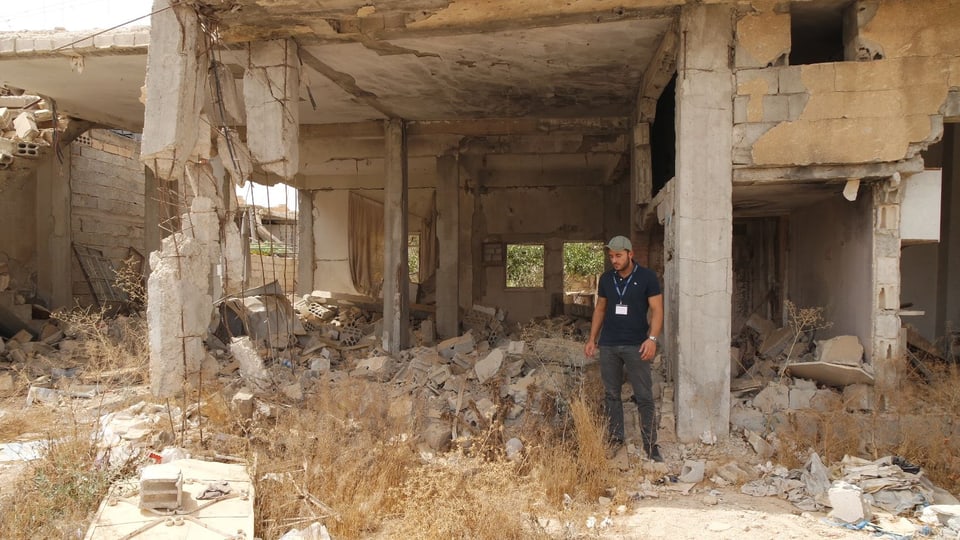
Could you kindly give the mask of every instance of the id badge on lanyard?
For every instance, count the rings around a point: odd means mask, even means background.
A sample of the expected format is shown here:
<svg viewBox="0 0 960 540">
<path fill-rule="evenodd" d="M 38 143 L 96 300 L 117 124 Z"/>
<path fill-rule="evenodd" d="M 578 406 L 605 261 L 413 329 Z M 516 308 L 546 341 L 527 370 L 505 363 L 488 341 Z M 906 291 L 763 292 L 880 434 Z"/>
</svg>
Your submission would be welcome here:
<svg viewBox="0 0 960 540">
<path fill-rule="evenodd" d="M 611 276 L 615 283 L 615 289 L 618 294 L 619 300 L 618 304 L 615 305 L 615 315 L 622 316 L 628 315 L 628 305 L 623 302 L 623 298 L 637 269 L 635 264 L 633 270 L 624 282 L 622 290 L 616 280 L 616 275 Z"/>
</svg>

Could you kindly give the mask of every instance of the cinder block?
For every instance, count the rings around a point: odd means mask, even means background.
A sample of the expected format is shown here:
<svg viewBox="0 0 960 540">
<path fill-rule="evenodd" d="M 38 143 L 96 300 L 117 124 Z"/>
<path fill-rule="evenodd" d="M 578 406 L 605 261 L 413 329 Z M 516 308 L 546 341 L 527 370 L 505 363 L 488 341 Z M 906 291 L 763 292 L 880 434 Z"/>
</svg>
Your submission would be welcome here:
<svg viewBox="0 0 960 540">
<path fill-rule="evenodd" d="M 782 94 L 793 94 L 806 93 L 806 88 L 803 83 L 801 75 L 802 71 L 800 66 L 785 66 L 778 69 L 778 74 L 779 92 Z"/>
<path fill-rule="evenodd" d="M 182 485 L 183 481 L 181 470 L 177 466 L 170 464 L 160 464 L 144 467 L 141 474 L 140 487 L 140 508 L 172 510 L 180 508 L 182 503 Z"/>
<path fill-rule="evenodd" d="M 780 122 L 788 120 L 790 116 L 789 111 L 789 100 L 788 96 L 778 95 L 768 95 L 763 97 L 763 122 Z"/>
</svg>

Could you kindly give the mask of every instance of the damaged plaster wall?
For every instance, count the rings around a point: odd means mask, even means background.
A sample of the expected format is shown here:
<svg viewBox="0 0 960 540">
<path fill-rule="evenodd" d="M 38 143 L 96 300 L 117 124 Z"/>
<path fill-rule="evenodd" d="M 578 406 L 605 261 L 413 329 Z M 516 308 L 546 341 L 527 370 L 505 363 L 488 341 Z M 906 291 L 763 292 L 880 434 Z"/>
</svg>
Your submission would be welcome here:
<svg viewBox="0 0 960 540">
<path fill-rule="evenodd" d="M 139 160 L 139 144 L 135 140 L 104 130 L 90 130 L 71 145 L 71 202 L 72 238 L 75 243 L 101 250 L 118 270 L 125 260 L 131 256 L 130 247 L 146 258 L 144 244 L 144 176 L 143 167 Z M 73 296 L 80 305 L 87 306 L 96 302 L 76 257 L 72 257 Z"/>
<path fill-rule="evenodd" d="M 480 208 L 484 229 L 481 233 L 484 242 L 544 244 L 544 288 L 506 288 L 506 270 L 504 266 L 482 266 L 483 294 L 475 301 L 479 304 L 506 309 L 509 322 L 524 322 L 536 317 L 550 314 L 552 298 L 563 293 L 563 242 L 568 241 L 599 241 L 603 236 L 604 190 L 597 185 L 571 186 L 553 186 L 532 187 L 508 186 L 500 187 L 488 186 L 480 196 Z"/>
<path fill-rule="evenodd" d="M 800 308 L 824 307 L 824 320 L 833 323 L 831 327 L 817 332 L 817 340 L 840 335 L 857 335 L 864 348 L 866 357 L 870 359 L 872 352 L 872 320 L 862 314 L 872 312 L 872 244 L 870 240 L 873 235 L 872 217 L 873 207 L 868 189 L 856 201 L 850 202 L 838 196 L 827 201 L 796 210 L 789 216 L 789 288 L 787 296 Z"/>
<path fill-rule="evenodd" d="M 789 48 L 789 32 L 773 34 L 768 28 L 781 28 L 789 13 L 752 13 L 739 20 L 737 30 L 737 91 L 735 100 L 734 165 L 763 166 L 887 162 L 897 161 L 911 156 L 941 135 L 942 120 L 939 115 L 950 87 L 960 86 L 960 38 L 954 30 L 960 21 L 960 12 L 952 0 L 930 0 L 922 10 L 903 0 L 881 1 L 873 16 L 860 19 L 859 38 L 882 46 L 883 59 L 866 62 L 851 61 L 794 66 L 778 66 L 785 47 Z"/>
</svg>

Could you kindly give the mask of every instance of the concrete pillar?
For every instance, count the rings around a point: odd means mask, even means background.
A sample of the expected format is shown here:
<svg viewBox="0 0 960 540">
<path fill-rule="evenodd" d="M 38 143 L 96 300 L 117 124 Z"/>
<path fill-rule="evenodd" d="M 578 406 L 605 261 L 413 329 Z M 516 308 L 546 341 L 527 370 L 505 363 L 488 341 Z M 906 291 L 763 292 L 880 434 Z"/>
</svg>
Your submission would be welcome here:
<svg viewBox="0 0 960 540">
<path fill-rule="evenodd" d="M 313 214 L 314 208 L 313 191 L 298 190 L 298 209 L 297 220 L 298 240 L 296 290 L 296 294 L 300 296 L 311 293 L 314 289 L 315 255 L 315 241 L 313 232 L 314 222 Z"/>
<path fill-rule="evenodd" d="M 196 145 L 200 113 L 205 100 L 207 67 L 203 52 L 206 47 L 201 37 L 197 14 L 191 6 L 181 3 L 171 6 L 170 0 L 155 0 L 151 19 L 150 42 L 147 60 L 145 113 L 143 135 L 141 145 L 141 160 L 148 166 L 152 167 L 161 179 L 181 178 L 183 167 Z"/>
<path fill-rule="evenodd" d="M 144 166 L 144 243 L 145 253 L 144 276 L 149 275 L 150 268 L 149 264 L 150 254 L 161 249 L 161 243 L 162 239 L 160 218 L 161 212 L 161 197 L 159 191 L 157 178 L 153 171 L 150 167 Z"/>
<path fill-rule="evenodd" d="M 689 5 L 682 8 L 680 22 L 681 43 L 678 64 L 676 131 L 677 135 L 676 180 L 674 203 L 673 230 L 677 296 L 673 309 L 677 309 L 676 350 L 677 379 L 676 384 L 677 436 L 683 442 L 694 441 L 707 431 L 722 437 L 728 434 L 730 394 L 729 352 L 731 332 L 732 252 L 732 99 L 734 88 L 729 53 L 733 37 L 732 11 L 728 5 Z"/>
<path fill-rule="evenodd" d="M 439 265 L 436 282 L 436 300 L 437 304 L 436 325 L 438 336 L 447 338 L 459 335 L 459 293 L 460 253 L 459 170 L 458 157 L 454 155 L 444 155 L 437 159 L 438 184 L 437 189 L 437 203 L 438 223 L 436 228 L 439 245 Z"/>
<path fill-rule="evenodd" d="M 386 122 L 385 131 L 385 192 L 384 271 L 383 300 L 384 304 L 383 349 L 394 356 L 407 347 L 409 339 L 409 280 L 407 244 L 408 192 L 407 157 L 405 125 L 402 119 L 391 119 Z"/>
<path fill-rule="evenodd" d="M 937 259 L 938 273 L 936 319 L 936 329 L 937 337 L 949 336 L 947 333 L 960 331 L 960 282 L 955 276 L 960 275 L 960 131 L 957 124 L 946 124 L 943 139 L 943 177 L 941 197 L 941 225 Z"/>
<path fill-rule="evenodd" d="M 888 397 L 895 393 L 902 369 L 901 344 L 901 322 L 899 317 L 901 276 L 900 271 L 900 214 L 903 191 L 899 174 L 890 179 L 873 185 L 873 223 L 872 240 L 873 244 L 872 299 L 872 361 L 874 368 L 878 404 L 885 408 Z"/>
<path fill-rule="evenodd" d="M 296 44 L 291 40 L 253 41 L 249 47 L 249 64 L 244 75 L 244 99 L 247 121 L 247 145 L 254 159 L 267 171 L 288 180 L 295 176 L 299 168 L 299 67 Z"/>
<path fill-rule="evenodd" d="M 55 155 L 47 156 L 39 166 L 36 172 L 36 216 L 37 220 L 36 227 L 38 243 L 37 256 L 37 272 L 38 286 L 41 297 L 48 301 L 51 308 L 64 307 L 69 308 L 73 305 L 72 284 L 71 189 L 70 185 L 71 153 L 68 146 L 63 153 L 63 163 L 59 162 Z"/>
</svg>

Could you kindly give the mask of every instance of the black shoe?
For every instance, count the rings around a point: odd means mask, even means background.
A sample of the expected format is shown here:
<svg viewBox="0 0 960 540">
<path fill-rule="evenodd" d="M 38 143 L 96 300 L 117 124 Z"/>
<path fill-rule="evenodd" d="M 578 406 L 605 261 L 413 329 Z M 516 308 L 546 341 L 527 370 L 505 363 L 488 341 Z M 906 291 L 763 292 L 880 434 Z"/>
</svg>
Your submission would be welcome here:
<svg viewBox="0 0 960 540">
<path fill-rule="evenodd" d="M 664 462 L 664 458 L 662 456 L 658 445 L 653 445 L 647 452 L 648 458 L 655 462 L 660 463 Z"/>
</svg>

